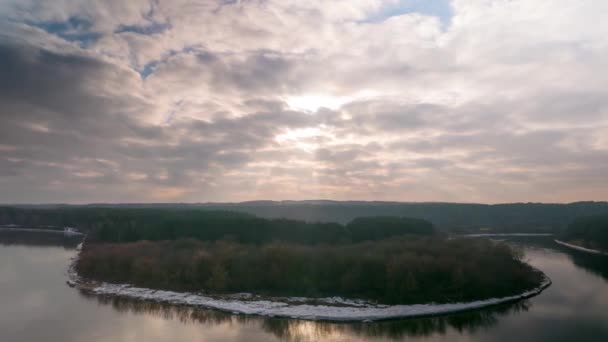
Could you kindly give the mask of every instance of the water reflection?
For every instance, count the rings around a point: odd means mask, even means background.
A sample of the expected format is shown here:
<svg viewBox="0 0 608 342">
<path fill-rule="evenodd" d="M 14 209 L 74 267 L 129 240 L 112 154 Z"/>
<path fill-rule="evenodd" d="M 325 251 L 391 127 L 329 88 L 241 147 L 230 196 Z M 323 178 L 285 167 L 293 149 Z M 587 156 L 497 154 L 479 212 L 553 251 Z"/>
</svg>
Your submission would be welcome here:
<svg viewBox="0 0 608 342">
<path fill-rule="evenodd" d="M 574 264 L 588 271 L 593 274 L 597 275 L 608 281 L 608 256 L 599 255 L 595 255 L 582 252 L 574 251 L 565 251 Z"/>
<path fill-rule="evenodd" d="M 310 322 L 291 320 L 264 320 L 262 325 L 264 329 L 282 339 L 293 341 L 301 341 L 303 336 L 299 336 L 303 326 L 308 326 L 314 328 L 317 336 L 334 335 L 339 334 L 356 335 L 363 338 L 385 338 L 393 340 L 402 340 L 410 337 L 425 337 L 433 335 L 445 335 L 450 328 L 462 333 L 473 333 L 481 329 L 486 329 L 496 324 L 500 316 L 528 310 L 530 305 L 529 300 L 509 305 L 505 305 L 486 310 L 463 313 L 447 316 L 377 322 L 369 322 L 341 324 L 324 322 Z"/>
<path fill-rule="evenodd" d="M 574 250 L 558 244 L 553 239 L 553 237 L 522 237 L 509 239 L 509 243 L 520 248 L 524 248 L 530 251 L 546 251 L 557 250 L 568 256 L 569 259 L 577 266 L 591 273 L 599 276 L 608 281 L 608 256 L 591 254 L 585 252 Z"/>
<path fill-rule="evenodd" d="M 53 233 L 29 232 L 7 231 L 0 230 L 0 245 L 5 246 L 18 245 L 44 247 L 63 247 L 67 250 L 75 249 L 82 240 L 82 236 L 70 236 L 61 234 Z"/>
<path fill-rule="evenodd" d="M 409 337 L 423 337 L 438 334 L 444 335 L 451 328 L 461 333 L 474 333 L 482 329 L 486 329 L 498 323 L 501 316 L 529 311 L 532 303 L 528 300 L 510 304 L 502 305 L 484 310 L 468 312 L 446 316 L 376 322 L 347 323 L 319 322 L 230 314 L 218 311 L 146 301 L 122 297 L 97 296 L 81 291 L 83 297 L 111 307 L 119 313 L 126 313 L 152 315 L 169 320 L 177 320 L 185 324 L 223 324 L 234 325 L 243 324 L 254 325 L 282 340 L 297 341 L 309 341 L 312 337 L 322 339 L 328 336 L 353 335 L 363 338 L 382 338 L 394 340 L 399 340 Z"/>
<path fill-rule="evenodd" d="M 88 296 L 66 286 L 65 272 L 74 254 L 73 249 L 80 240 L 51 234 L 29 234 L 25 235 L 0 234 L 0 341 L 31 341 L 44 340 L 52 342 L 109 341 L 123 342 L 138 341 L 154 342 L 167 341 L 298 341 L 391 341 L 395 340 L 436 341 L 542 341 L 563 342 L 576 340 L 593 341 L 608 341 L 608 284 L 606 259 L 562 250 L 550 238 L 518 239 L 509 242 L 524 249 L 526 257 L 536 267 L 540 268 L 553 279 L 554 284 L 539 296 L 518 303 L 449 316 L 367 323 L 347 323 L 315 322 L 236 315 L 184 306 L 176 306 L 123 298 Z"/>
</svg>

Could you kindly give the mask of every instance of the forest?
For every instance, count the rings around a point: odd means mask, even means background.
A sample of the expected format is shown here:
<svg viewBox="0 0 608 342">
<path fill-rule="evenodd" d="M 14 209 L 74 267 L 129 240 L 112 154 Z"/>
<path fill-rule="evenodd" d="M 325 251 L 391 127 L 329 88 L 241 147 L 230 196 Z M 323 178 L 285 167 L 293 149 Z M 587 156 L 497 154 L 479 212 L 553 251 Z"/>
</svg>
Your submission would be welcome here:
<svg viewBox="0 0 608 342">
<path fill-rule="evenodd" d="M 475 233 L 481 229 L 501 233 L 520 232 L 553 233 L 565 229 L 568 224 L 578 217 L 585 216 L 608 215 L 608 202 L 578 202 L 565 204 L 535 203 L 484 204 L 468 203 L 418 203 L 396 202 L 336 201 L 257 201 L 231 204 L 204 204 L 200 207 L 246 212 L 265 218 L 281 217 L 309 221 L 349 222 L 356 217 L 367 216 L 402 216 L 420 218 L 433 223 L 438 230 L 457 233 Z"/>
<path fill-rule="evenodd" d="M 522 254 L 503 244 L 497 244 L 484 239 L 450 239 L 440 236 L 403 236 L 383 240 L 337 245 L 306 245 L 283 242 L 273 242 L 261 245 L 244 244 L 231 241 L 206 242 L 190 239 L 157 242 L 145 241 L 116 244 L 86 244 L 77 263 L 77 271 L 86 278 L 160 289 L 198 291 L 215 294 L 248 292 L 262 295 L 319 297 L 336 296 L 367 299 L 387 304 L 404 304 L 434 302 L 457 302 L 515 295 L 539 285 L 543 276 L 521 260 Z"/>
<path fill-rule="evenodd" d="M 523 262 L 521 254 L 506 245 L 480 239 L 452 238 L 436 229 L 431 222 L 421 219 L 387 215 L 355 218 L 347 223 L 310 222 L 281 218 L 261 218 L 248 213 L 196 208 L 77 207 L 68 206 L 51 208 L 0 208 L 0 223 L 37 227 L 76 227 L 88 234 L 77 264 L 77 271 L 87 279 L 131 284 L 158 289 L 205 291 L 212 294 L 243 292 L 276 296 L 341 296 L 367 299 L 389 304 L 466 301 L 513 295 L 540 285 L 542 275 Z"/>
<path fill-rule="evenodd" d="M 27 227 L 46 227 L 50 225 L 57 227 L 72 226 L 88 233 L 88 242 L 132 242 L 142 240 L 158 241 L 185 238 L 192 238 L 204 241 L 212 241 L 228 239 L 243 243 L 261 243 L 279 241 L 308 244 L 327 243 L 349 243 L 370 240 L 376 240 L 404 234 L 433 235 L 435 231 L 433 225 L 425 220 L 401 217 L 372 217 L 356 219 L 347 224 L 316 222 L 308 222 L 286 219 L 267 219 L 244 213 L 226 211 L 195 209 L 185 210 L 138 208 L 69 208 L 47 209 L 22 209 L 6 208 L 0 211 L 5 222 L 15 222 Z"/>
<path fill-rule="evenodd" d="M 562 240 L 593 249 L 608 251 L 608 215 L 602 216 L 581 217 L 573 221 L 563 233 L 560 238 Z"/>
<path fill-rule="evenodd" d="M 15 223 L 23 224 L 27 223 L 34 224 L 38 221 L 44 221 L 51 215 L 55 221 L 78 221 L 81 226 L 89 224 L 86 220 L 79 220 L 78 216 L 93 216 L 106 215 L 104 210 L 119 209 L 194 210 L 213 210 L 242 212 L 269 219 L 287 219 L 311 222 L 335 222 L 346 224 L 359 217 L 375 216 L 412 217 L 426 220 L 432 223 L 438 230 L 457 233 L 475 233 L 481 230 L 506 233 L 511 232 L 526 232 L 549 233 L 562 232 L 576 217 L 608 215 L 608 202 L 578 202 L 566 204 L 528 203 L 494 204 L 495 205 L 468 203 L 422 203 L 347 201 L 253 201 L 238 203 L 163 203 L 139 204 L 95 204 L 80 206 L 54 205 L 26 205 L 9 208 L 0 208 L 0 224 Z"/>
</svg>

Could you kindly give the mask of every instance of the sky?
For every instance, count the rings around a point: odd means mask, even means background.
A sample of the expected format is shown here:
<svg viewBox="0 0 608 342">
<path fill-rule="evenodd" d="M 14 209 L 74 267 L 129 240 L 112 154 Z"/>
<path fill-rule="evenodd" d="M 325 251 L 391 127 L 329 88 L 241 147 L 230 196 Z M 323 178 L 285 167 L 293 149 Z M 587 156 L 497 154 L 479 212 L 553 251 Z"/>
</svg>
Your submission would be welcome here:
<svg viewBox="0 0 608 342">
<path fill-rule="evenodd" d="M 569 202 L 583 200 L 608 200 L 608 57 L 608 1 L 582 0 L 387 0 L 307 1 L 285 0 L 0 0 L 0 203 L 189 202 L 307 199 L 469 202 Z"/>
</svg>

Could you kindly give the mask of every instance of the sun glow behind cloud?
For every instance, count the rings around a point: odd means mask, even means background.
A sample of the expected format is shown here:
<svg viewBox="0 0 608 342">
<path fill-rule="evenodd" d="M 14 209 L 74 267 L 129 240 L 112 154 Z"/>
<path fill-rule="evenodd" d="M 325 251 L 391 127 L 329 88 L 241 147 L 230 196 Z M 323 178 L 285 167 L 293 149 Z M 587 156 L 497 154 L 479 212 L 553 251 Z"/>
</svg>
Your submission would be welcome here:
<svg viewBox="0 0 608 342">
<path fill-rule="evenodd" d="M 326 94 L 314 94 L 292 95 L 285 98 L 285 101 L 292 110 L 303 111 L 309 113 L 313 113 L 322 108 L 333 110 L 338 110 L 344 105 L 352 102 L 372 99 L 381 95 L 380 91 L 365 89 L 346 96 L 338 96 Z"/>
<path fill-rule="evenodd" d="M 296 96 L 290 96 L 286 98 L 286 102 L 292 110 L 302 111 L 311 113 L 315 112 L 321 108 L 325 108 L 333 110 L 339 109 L 343 105 L 354 100 L 351 97 L 322 95 L 300 95 Z"/>
<path fill-rule="evenodd" d="M 276 142 L 283 146 L 295 147 L 306 152 L 311 153 L 324 145 L 322 141 L 331 139 L 331 135 L 323 125 L 316 127 L 311 127 L 300 129 L 289 129 L 275 137 Z"/>
</svg>

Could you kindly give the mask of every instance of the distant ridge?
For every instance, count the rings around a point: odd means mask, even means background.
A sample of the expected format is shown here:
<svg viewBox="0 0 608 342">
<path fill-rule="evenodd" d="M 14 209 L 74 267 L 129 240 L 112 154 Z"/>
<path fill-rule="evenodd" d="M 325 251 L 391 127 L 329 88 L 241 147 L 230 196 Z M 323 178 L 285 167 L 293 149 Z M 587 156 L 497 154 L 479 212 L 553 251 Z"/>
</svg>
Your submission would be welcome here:
<svg viewBox="0 0 608 342">
<path fill-rule="evenodd" d="M 259 200 L 236 203 L 128 203 L 121 204 L 97 203 L 82 205 L 48 204 L 13 205 L 7 206 L 25 209 L 45 209 L 110 208 L 191 210 L 202 209 L 225 210 L 243 212 L 266 218 L 284 218 L 302 220 L 312 222 L 335 222 L 346 223 L 357 217 L 368 216 L 402 216 L 426 219 L 442 230 L 458 232 L 485 232 L 490 231 L 507 233 L 511 232 L 526 233 L 552 233 L 563 229 L 576 218 L 587 216 L 608 215 L 608 202 L 585 201 L 562 204 L 558 203 L 515 203 L 497 204 L 426 202 L 355 201 L 315 200 L 285 200 L 281 201 Z"/>
</svg>

